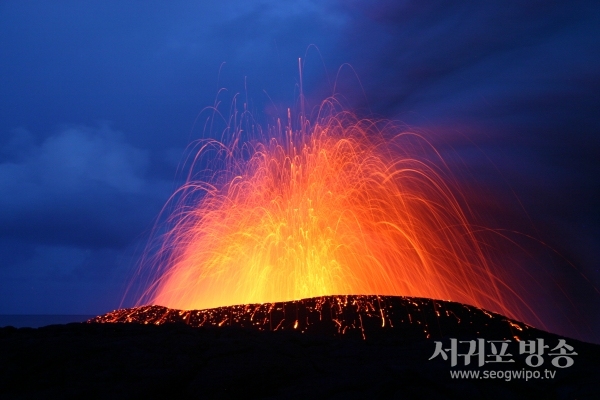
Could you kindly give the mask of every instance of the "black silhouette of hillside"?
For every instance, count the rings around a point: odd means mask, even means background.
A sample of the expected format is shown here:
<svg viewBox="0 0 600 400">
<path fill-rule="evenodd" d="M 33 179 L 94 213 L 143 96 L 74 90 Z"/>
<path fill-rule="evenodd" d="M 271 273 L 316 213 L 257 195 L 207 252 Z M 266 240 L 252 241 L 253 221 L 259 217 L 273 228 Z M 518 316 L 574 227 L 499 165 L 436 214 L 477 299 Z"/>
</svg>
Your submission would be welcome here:
<svg viewBox="0 0 600 400">
<path fill-rule="evenodd" d="M 183 311 L 154 306 L 117 310 L 84 323 L 49 326 L 37 329 L 0 328 L 0 398 L 112 398 L 174 398 L 363 399 L 368 398 L 429 399 L 524 399 L 537 398 L 560 399 L 600 399 L 600 346 L 557 336 L 478 308 L 446 301 L 384 296 L 330 296 L 283 303 L 239 306 L 197 311 Z M 512 363 L 478 365 L 474 358 L 468 367 L 461 363 L 454 367 L 439 355 L 430 361 L 439 340 L 447 349 L 451 339 L 468 342 L 482 338 L 486 340 L 509 340 Z M 553 379 L 451 379 L 450 370 L 497 372 L 507 370 L 555 371 Z M 520 341 L 543 339 L 549 347 L 545 352 L 543 365 L 533 368 L 527 365 L 525 355 L 518 354 Z M 577 352 L 572 367 L 556 368 L 547 354 L 562 338 Z"/>
</svg>

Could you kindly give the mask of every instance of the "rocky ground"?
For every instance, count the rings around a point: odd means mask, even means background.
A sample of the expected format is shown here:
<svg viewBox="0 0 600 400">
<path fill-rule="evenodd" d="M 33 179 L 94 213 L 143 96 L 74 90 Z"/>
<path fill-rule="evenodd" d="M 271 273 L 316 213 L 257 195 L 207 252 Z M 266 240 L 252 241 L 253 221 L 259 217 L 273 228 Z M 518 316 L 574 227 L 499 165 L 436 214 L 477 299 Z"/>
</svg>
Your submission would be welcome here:
<svg viewBox="0 0 600 400">
<path fill-rule="evenodd" d="M 302 333 L 296 329 L 268 331 L 226 325 L 194 327 L 182 322 L 173 322 L 160 325 L 133 323 L 91 323 L 56 325 L 35 329 L 0 328 L 0 399 L 41 398 L 224 398 L 315 399 L 418 398 L 447 399 L 482 398 L 499 399 L 518 398 L 575 399 L 600 399 L 600 346 L 566 339 L 575 352 L 573 365 L 566 368 L 555 367 L 549 354 L 559 341 L 560 337 L 530 328 L 526 340 L 544 339 L 549 348 L 545 349 L 544 363 L 536 369 L 527 365 L 515 338 L 509 341 L 506 353 L 511 353 L 512 363 L 486 363 L 480 368 L 477 356 L 472 357 L 470 365 L 465 367 L 465 357 L 458 356 L 457 366 L 451 367 L 451 356 L 446 360 L 440 355 L 429 361 L 436 348 L 436 340 L 442 342 L 444 349 L 451 348 L 451 340 L 502 339 L 476 326 L 491 318 L 486 314 L 466 323 L 482 335 L 465 330 L 453 332 L 447 328 L 442 336 L 428 339 L 415 334 L 403 335 L 402 325 L 367 338 L 321 333 Z M 466 370 L 485 372 L 508 370 L 520 371 L 555 371 L 554 379 L 452 379 L 449 371 Z M 486 360 L 493 360 L 491 344 L 486 343 Z M 468 343 L 460 343 L 459 354 L 467 352 Z M 447 304 L 448 309 L 457 311 L 462 305 Z M 498 351 L 502 342 L 496 342 Z"/>
</svg>

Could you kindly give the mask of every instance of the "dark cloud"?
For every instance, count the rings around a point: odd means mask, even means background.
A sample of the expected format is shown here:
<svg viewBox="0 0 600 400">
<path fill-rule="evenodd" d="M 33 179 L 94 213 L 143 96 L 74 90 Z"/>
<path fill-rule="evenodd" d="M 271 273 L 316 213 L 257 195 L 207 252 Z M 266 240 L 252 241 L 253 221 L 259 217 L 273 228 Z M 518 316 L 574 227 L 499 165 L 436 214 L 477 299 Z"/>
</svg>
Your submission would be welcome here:
<svg viewBox="0 0 600 400">
<path fill-rule="evenodd" d="M 564 105 L 562 99 L 552 99 L 547 94 L 556 92 L 580 96 L 577 86 L 598 82 L 595 68 L 600 58 L 593 50 L 598 45 L 597 6 L 592 12 L 586 7 L 574 7 L 568 3 L 547 2 L 524 5 L 520 2 L 415 2 L 411 1 L 393 2 L 380 1 L 375 3 L 361 2 L 356 3 L 353 19 L 339 47 L 348 54 L 368 93 L 367 99 L 373 109 L 386 115 L 400 114 L 419 122 L 462 117 L 466 112 L 472 117 L 502 117 L 522 113 L 536 115 L 531 107 L 543 107 L 542 101 Z M 532 96 L 540 101 L 531 104 Z"/>
<path fill-rule="evenodd" d="M 415 129 L 426 130 L 443 145 L 451 145 L 467 164 L 473 164 L 477 168 L 497 169 L 528 198 L 547 209 L 564 212 L 565 204 L 571 203 L 569 213 L 594 212 L 594 193 L 598 193 L 598 164 L 600 119 L 595 111 L 600 103 L 600 55 L 596 50 L 600 44 L 600 9 L 595 2 L 523 2 L 449 2 L 381 1 L 377 2 L 353 2 L 350 21 L 339 46 L 350 58 L 366 93 L 345 94 L 356 108 L 369 108 L 380 115 L 400 119 Z M 576 194 L 570 202 L 563 201 L 566 193 Z"/>
<path fill-rule="evenodd" d="M 0 129 L 7 131 L 22 126 L 38 134 L 63 123 L 88 125 L 98 120 L 109 120 L 127 134 L 133 144 L 159 149 L 166 147 L 183 147 L 187 144 L 194 119 L 203 108 L 212 105 L 220 88 L 227 88 L 227 96 L 220 96 L 226 109 L 235 94 L 247 91 L 252 108 L 260 113 L 267 98 L 265 91 L 276 101 L 294 102 L 294 85 L 297 80 L 297 60 L 311 43 L 318 44 L 325 54 L 334 54 L 333 42 L 343 21 L 338 21 L 340 13 L 327 13 L 327 2 L 299 1 L 294 3 L 269 1 L 253 2 L 237 1 L 211 4 L 188 2 L 140 7 L 115 1 L 98 3 L 67 2 L 57 5 L 16 3 L 0 5 L 0 57 L 11 62 L 0 65 L 0 79 L 4 95 L 0 99 Z"/>
<path fill-rule="evenodd" d="M 75 126 L 64 128 L 36 145 L 29 131 L 21 129 L 13 131 L 2 151 L 3 159 L 0 165 L 0 237 L 22 237 L 47 243 L 74 244 L 92 246 L 124 246 L 147 225 L 158 209 L 157 205 L 166 192 L 165 184 L 151 179 L 147 173 L 149 162 L 149 152 L 135 147 L 125 142 L 120 134 L 105 126 L 97 128 Z"/>
<path fill-rule="evenodd" d="M 122 292 L 131 268 L 135 249 L 144 238 L 143 232 L 148 231 L 170 190 L 170 183 L 149 176 L 151 159 L 149 151 L 135 147 L 125 141 L 123 134 L 102 125 L 97 127 L 71 126 L 62 128 L 40 140 L 32 133 L 22 128 L 14 130 L 0 142 L 0 264 L 0 295 L 2 305 L 0 313 L 28 312 L 33 313 L 82 313 L 101 312 L 110 305 L 117 307 L 122 294 L 116 293 L 118 288 Z"/>
</svg>

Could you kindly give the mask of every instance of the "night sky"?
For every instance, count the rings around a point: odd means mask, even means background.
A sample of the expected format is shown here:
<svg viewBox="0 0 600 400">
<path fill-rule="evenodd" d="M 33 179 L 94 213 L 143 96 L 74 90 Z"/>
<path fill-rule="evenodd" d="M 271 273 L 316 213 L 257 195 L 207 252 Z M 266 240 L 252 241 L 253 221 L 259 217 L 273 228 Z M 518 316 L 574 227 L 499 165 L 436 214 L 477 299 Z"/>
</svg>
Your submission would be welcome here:
<svg viewBox="0 0 600 400">
<path fill-rule="evenodd" d="M 490 227 L 506 230 L 537 262 L 521 271 L 556 286 L 539 297 L 548 303 L 548 313 L 578 311 L 572 321 L 549 324 L 555 330 L 600 343 L 600 261 L 600 4 L 595 1 L 323 1 L 122 2 L 124 1 L 4 1 L 0 3 L 0 314 L 100 314 L 119 307 L 126 287 L 162 206 L 181 181 L 177 168 L 190 141 L 211 134 L 204 129 L 208 107 L 220 101 L 219 110 L 228 115 L 234 97 L 244 100 L 257 121 L 266 124 L 298 107 L 299 85 L 298 58 L 304 59 L 303 88 L 309 105 L 315 105 L 335 91 L 344 107 L 363 116 L 393 119 L 431 138 L 464 183 L 465 193 L 478 193 L 471 206 Z"/>
</svg>

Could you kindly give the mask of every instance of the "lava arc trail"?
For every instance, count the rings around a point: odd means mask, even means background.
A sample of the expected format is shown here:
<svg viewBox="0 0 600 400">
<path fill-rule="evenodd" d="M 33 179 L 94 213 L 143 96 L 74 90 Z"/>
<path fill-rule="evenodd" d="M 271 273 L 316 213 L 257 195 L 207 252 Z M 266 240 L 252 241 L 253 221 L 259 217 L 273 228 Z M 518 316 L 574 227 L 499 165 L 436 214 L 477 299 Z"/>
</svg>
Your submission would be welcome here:
<svg viewBox="0 0 600 400">
<path fill-rule="evenodd" d="M 140 302 L 156 304 L 178 309 L 203 309 L 228 305 L 275 302 L 330 295 L 395 295 L 453 300 L 498 312 L 512 318 L 521 319 L 526 306 L 510 288 L 511 283 L 501 267 L 491 263 L 470 221 L 469 209 L 442 158 L 424 137 L 411 133 L 404 133 L 391 123 L 358 119 L 348 112 L 323 112 L 311 123 L 301 117 L 301 129 L 293 130 L 288 111 L 288 122 L 253 134 L 254 140 L 242 140 L 243 132 L 237 127 L 227 141 L 206 140 L 200 143 L 194 165 L 204 167 L 202 179 L 191 173 L 188 180 L 171 199 L 173 211 L 167 219 L 168 228 L 161 238 L 161 250 L 144 261 L 152 266 L 152 281 Z M 334 107 L 329 102 L 322 109 Z"/>
</svg>

